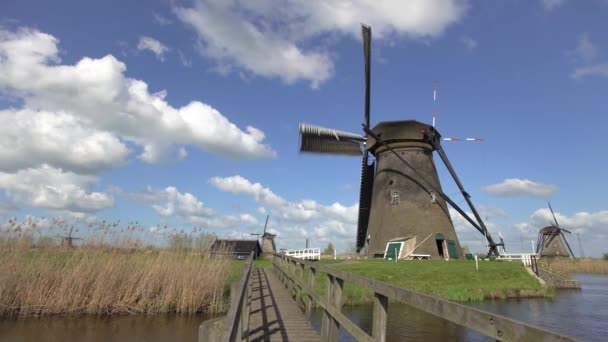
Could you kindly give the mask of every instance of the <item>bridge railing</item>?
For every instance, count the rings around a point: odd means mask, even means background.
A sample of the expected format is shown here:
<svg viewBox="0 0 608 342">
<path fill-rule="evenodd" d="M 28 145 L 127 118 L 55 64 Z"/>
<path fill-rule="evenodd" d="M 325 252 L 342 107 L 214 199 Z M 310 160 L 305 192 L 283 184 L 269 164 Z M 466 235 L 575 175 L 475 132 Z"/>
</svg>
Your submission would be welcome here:
<svg viewBox="0 0 608 342">
<path fill-rule="evenodd" d="M 243 268 L 239 281 L 232 285 L 231 289 L 229 310 L 226 316 L 221 317 L 205 321 L 199 326 L 199 341 L 242 341 L 247 334 L 247 330 L 249 325 L 250 307 L 250 301 L 251 275 L 254 264 L 253 259 L 255 254 L 252 252 L 248 257 Z"/>
<path fill-rule="evenodd" d="M 389 299 L 406 304 L 438 317 L 477 331 L 496 340 L 507 341 L 573 341 L 574 339 L 545 329 L 489 312 L 399 287 L 317 263 L 299 259 L 276 253 L 273 259 L 273 266 L 280 279 L 295 297 L 295 301 L 301 301 L 305 306 L 305 313 L 309 319 L 314 304 L 323 310 L 321 334 L 323 341 L 337 341 L 341 327 L 358 341 L 386 341 L 387 314 Z M 344 282 L 374 290 L 372 336 L 364 331 L 342 313 Z M 327 273 L 326 294 L 322 296 L 314 291 L 315 280 L 319 272 Z M 309 269 L 308 284 L 304 283 L 306 270 Z"/>
</svg>

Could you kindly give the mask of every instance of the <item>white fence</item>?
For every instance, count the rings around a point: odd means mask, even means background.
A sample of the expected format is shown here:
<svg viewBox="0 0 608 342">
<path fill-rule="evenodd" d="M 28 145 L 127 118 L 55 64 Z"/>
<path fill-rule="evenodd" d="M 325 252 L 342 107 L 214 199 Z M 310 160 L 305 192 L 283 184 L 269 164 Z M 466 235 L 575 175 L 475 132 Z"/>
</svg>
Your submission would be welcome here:
<svg viewBox="0 0 608 342">
<path fill-rule="evenodd" d="M 321 256 L 320 248 L 306 248 L 304 249 L 290 250 L 286 250 L 282 252 L 284 254 L 295 258 L 309 260 L 320 260 L 320 254 Z"/>
<path fill-rule="evenodd" d="M 531 266 L 532 264 L 531 258 L 532 256 L 536 256 L 536 254 L 532 253 L 504 253 L 497 257 L 497 260 L 510 261 L 520 261 L 526 266 Z"/>
</svg>

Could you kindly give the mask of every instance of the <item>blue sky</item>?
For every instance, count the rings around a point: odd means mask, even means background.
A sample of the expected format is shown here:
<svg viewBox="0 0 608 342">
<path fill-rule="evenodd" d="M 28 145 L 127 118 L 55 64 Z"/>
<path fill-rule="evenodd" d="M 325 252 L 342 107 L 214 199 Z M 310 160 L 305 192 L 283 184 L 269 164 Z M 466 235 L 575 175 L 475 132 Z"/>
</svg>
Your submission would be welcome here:
<svg viewBox="0 0 608 342">
<path fill-rule="evenodd" d="M 473 200 L 488 219 L 491 232 L 505 235 L 509 251 L 527 250 L 538 229 L 550 223 L 546 200 L 551 200 L 561 225 L 579 233 L 587 256 L 606 252 L 608 213 L 605 198 L 606 141 L 602 129 L 608 126 L 606 99 L 608 87 L 608 2 L 600 0 L 580 1 L 559 0 L 494 2 L 446 0 L 424 1 L 213 1 L 209 0 L 140 2 L 130 1 L 81 2 L 77 1 L 40 2 L 7 0 L 0 4 L 0 169 L 0 209 L 4 219 L 32 217 L 44 226 L 43 217 L 67 217 L 85 220 L 138 220 L 146 239 L 163 239 L 169 232 L 154 226 L 167 224 L 179 231 L 212 232 L 225 237 L 243 237 L 260 230 L 267 212 L 271 214 L 270 229 L 278 233 L 279 247 L 300 248 L 308 236 L 314 246 L 324 247 L 330 241 L 345 251 L 355 246 L 360 159 L 356 158 L 298 154 L 298 122 L 304 122 L 359 133 L 363 109 L 363 62 L 359 22 L 372 25 L 372 122 L 413 119 L 430 123 L 433 109 L 433 80 L 438 81 L 437 128 L 446 137 L 484 137 L 484 143 L 444 142 L 444 148 Z M 479 251 L 484 250 L 480 235 L 454 215 L 461 243 Z M 443 167 L 439 167 L 444 191 L 465 205 Z M 578 244 L 573 235 L 569 241 L 578 255 Z"/>
</svg>

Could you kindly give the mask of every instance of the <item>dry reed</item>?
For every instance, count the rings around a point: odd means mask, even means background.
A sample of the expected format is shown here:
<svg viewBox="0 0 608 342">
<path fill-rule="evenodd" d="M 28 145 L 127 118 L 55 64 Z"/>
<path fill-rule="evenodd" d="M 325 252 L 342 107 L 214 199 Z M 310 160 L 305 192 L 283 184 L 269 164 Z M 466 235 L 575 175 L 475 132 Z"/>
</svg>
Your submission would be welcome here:
<svg viewBox="0 0 608 342">
<path fill-rule="evenodd" d="M 0 240 L 0 317 L 24 315 L 78 314 L 155 313 L 167 313 L 190 314 L 203 312 L 214 313 L 224 310 L 228 276 L 233 267 L 232 260 L 212 257 L 209 253 L 198 250 L 176 249 L 165 250 L 152 248 L 119 248 L 100 245 L 85 245 L 79 248 L 71 249 L 49 246 L 31 248 L 31 238 L 25 237 Z"/>
<path fill-rule="evenodd" d="M 561 258 L 557 259 L 544 258 L 539 261 L 540 266 L 545 268 L 553 272 L 564 274 L 577 273 L 604 274 L 608 274 L 608 260 L 590 258 L 576 259 Z"/>
</svg>

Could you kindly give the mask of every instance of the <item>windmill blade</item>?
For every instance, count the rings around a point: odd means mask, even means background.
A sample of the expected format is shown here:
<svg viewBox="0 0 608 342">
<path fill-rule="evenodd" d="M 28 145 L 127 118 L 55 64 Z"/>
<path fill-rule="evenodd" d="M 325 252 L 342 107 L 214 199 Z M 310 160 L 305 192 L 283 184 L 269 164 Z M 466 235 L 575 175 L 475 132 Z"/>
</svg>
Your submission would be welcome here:
<svg viewBox="0 0 608 342">
<path fill-rule="evenodd" d="M 558 233 L 553 233 L 546 243 L 545 246 L 545 247 L 549 247 L 550 243 L 560 234 Z"/>
<path fill-rule="evenodd" d="M 505 243 L 504 242 L 502 234 L 499 231 L 499 236 L 501 244 L 503 251 L 504 252 L 506 253 Z"/>
<path fill-rule="evenodd" d="M 300 152 L 322 153 L 348 155 L 362 155 L 360 143 L 365 141 L 364 137 L 356 134 L 307 124 L 301 123 L 299 127 L 300 137 Z"/>
<path fill-rule="evenodd" d="M 366 25 L 362 24 L 362 33 L 364 54 L 365 74 L 365 101 L 364 122 L 365 126 L 369 128 L 370 124 L 370 106 L 371 84 L 371 27 Z"/>
<path fill-rule="evenodd" d="M 263 234 L 262 234 L 263 236 L 266 232 L 268 222 L 269 218 L 269 215 L 267 215 L 264 227 Z"/>
<path fill-rule="evenodd" d="M 563 228 L 561 228 L 559 229 L 563 232 L 567 232 L 565 233 L 571 234 L 571 231 L 567 229 Z"/>
<path fill-rule="evenodd" d="M 361 182 L 360 187 L 359 208 L 358 219 L 357 236 L 356 247 L 358 253 L 364 245 L 366 241 L 371 205 L 375 168 L 375 162 L 368 166 L 368 153 L 367 150 L 364 154 L 362 161 Z"/>
<path fill-rule="evenodd" d="M 538 239 L 536 247 L 536 252 L 537 254 L 540 253 L 540 249 L 544 242 L 544 236 L 543 234 L 539 234 L 538 237 Z"/>
<path fill-rule="evenodd" d="M 373 184 L 375 169 L 374 164 L 368 166 L 369 153 L 366 148 L 363 152 L 362 161 L 358 220 L 356 248 L 358 252 L 365 244 L 369 220 Z M 364 119 L 363 124 L 365 128 L 369 129 L 370 124 L 371 86 L 371 27 L 366 25 L 362 24 L 362 32 L 364 59 L 364 74 L 365 82 L 364 86 L 365 90 L 364 99 Z"/>
<path fill-rule="evenodd" d="M 571 257 L 574 258 L 574 254 L 572 250 L 563 233 L 559 232 L 561 233 L 561 236 L 563 240 L 567 247 Z"/>
<path fill-rule="evenodd" d="M 553 210 L 549 201 L 548 200 L 548 205 L 551 212 L 556 225 L 556 227 L 560 228 L 560 227 L 557 220 Z"/>
</svg>

